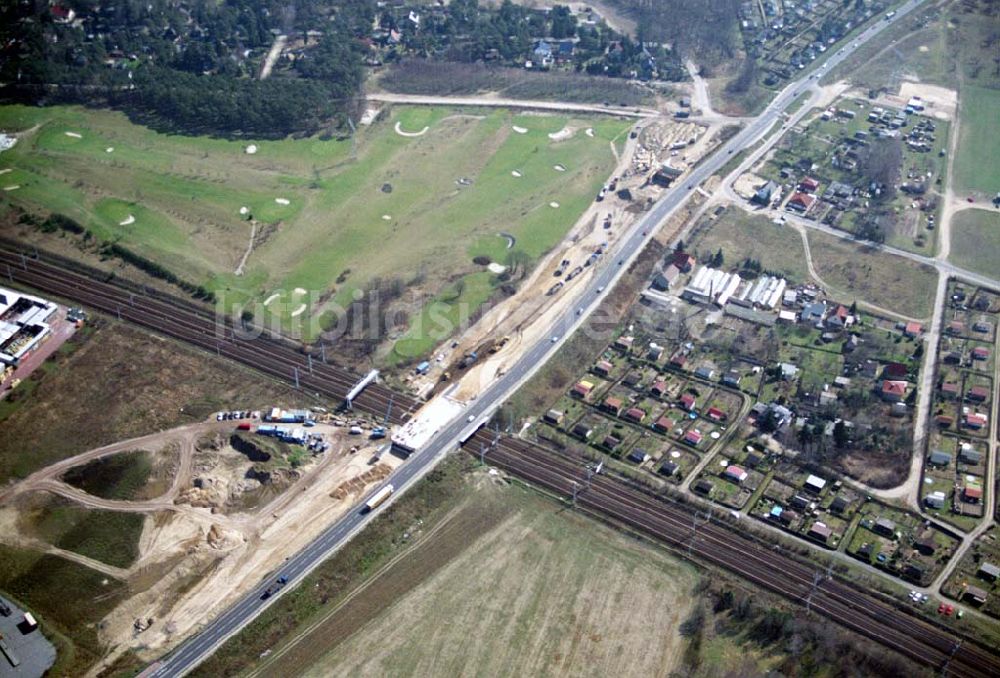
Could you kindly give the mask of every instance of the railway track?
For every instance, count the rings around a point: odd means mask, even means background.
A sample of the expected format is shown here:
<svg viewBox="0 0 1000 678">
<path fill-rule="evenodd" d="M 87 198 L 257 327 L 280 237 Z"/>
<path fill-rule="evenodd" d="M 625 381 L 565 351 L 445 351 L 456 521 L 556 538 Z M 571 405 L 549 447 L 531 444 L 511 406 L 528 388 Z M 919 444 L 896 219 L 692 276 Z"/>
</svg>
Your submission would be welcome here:
<svg viewBox="0 0 1000 678">
<path fill-rule="evenodd" d="M 209 308 L 125 281 L 47 253 L 20 250 L 6 242 L 0 242 L 0 277 L 83 305 L 239 362 L 284 381 L 298 384 L 301 389 L 342 401 L 360 377 L 341 368 L 313 359 L 285 340 L 267 335 L 243 338 L 230 321 Z M 418 401 L 378 384 L 371 384 L 354 401 L 354 408 L 380 417 L 385 415 L 392 403 L 390 422 L 402 424 L 419 405 Z"/>
<path fill-rule="evenodd" d="M 655 498 L 608 477 L 594 476 L 587 480 L 581 459 L 572 459 L 511 438 L 502 438 L 491 448 L 494 437 L 482 431 L 465 445 L 473 456 L 484 445 L 488 461 L 527 481 L 566 496 L 573 494 L 573 483 L 577 486 L 576 505 L 584 512 L 625 525 L 698 558 L 729 570 L 750 581 L 799 602 L 839 623 L 919 662 L 961 678 L 1000 675 L 1000 657 L 971 642 L 957 639 L 946 631 L 931 625 L 858 589 L 836 576 L 817 575 L 815 567 L 736 534 L 732 529 L 709 522 L 699 522 L 690 509 Z"/>
</svg>

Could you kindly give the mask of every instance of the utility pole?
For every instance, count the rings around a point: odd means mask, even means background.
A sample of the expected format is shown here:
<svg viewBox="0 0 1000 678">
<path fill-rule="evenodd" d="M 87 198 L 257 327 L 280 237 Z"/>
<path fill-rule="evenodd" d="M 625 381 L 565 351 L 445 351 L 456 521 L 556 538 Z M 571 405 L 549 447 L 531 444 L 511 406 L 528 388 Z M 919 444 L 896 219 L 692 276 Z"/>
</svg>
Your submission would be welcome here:
<svg viewBox="0 0 1000 678">
<path fill-rule="evenodd" d="M 823 580 L 823 574 L 818 571 L 813 574 L 813 581 L 811 589 L 807 597 L 806 603 L 807 611 L 811 611 L 811 603 L 813 596 L 816 592 L 818 588 L 819 583 Z"/>
<path fill-rule="evenodd" d="M 700 523 L 699 521 L 700 515 L 696 512 L 692 518 L 692 534 L 689 543 L 688 553 L 689 557 L 693 554 L 693 548 L 697 535 L 697 531 L 700 525 L 706 524 L 710 521 L 711 515 L 710 509 L 706 509 L 704 518 Z"/>
<path fill-rule="evenodd" d="M 325 351 L 325 344 L 321 344 L 321 352 L 322 362 L 325 364 L 327 361 Z"/>
<path fill-rule="evenodd" d="M 20 255 L 22 262 L 22 268 L 27 271 L 26 257 L 24 253 L 20 251 Z"/>
<path fill-rule="evenodd" d="M 9 264 L 6 265 L 9 280 L 13 283 L 12 270 Z"/>
<path fill-rule="evenodd" d="M 575 508 L 577 499 L 579 485 L 576 481 L 572 481 L 572 507 Z"/>
<path fill-rule="evenodd" d="M 294 379 L 295 383 L 295 388 L 298 389 L 299 387 L 299 375 L 297 366 L 293 366 Z"/>
<path fill-rule="evenodd" d="M 963 641 L 964 640 L 960 639 L 953 647 L 949 655 L 941 669 L 940 675 L 944 678 L 948 675 L 948 669 L 953 658 L 962 645 Z"/>
<path fill-rule="evenodd" d="M 122 320 L 121 307 L 119 306 L 116 307 L 117 311 L 117 316 L 119 321 L 121 321 Z"/>
<path fill-rule="evenodd" d="M 484 443 L 481 443 L 480 448 L 480 461 L 482 465 L 485 465 L 485 461 L 486 449 L 487 449 Z"/>
<path fill-rule="evenodd" d="M 313 374 L 313 370 L 312 357 L 311 353 L 307 355 L 308 363 L 308 367 L 310 374 Z"/>
<path fill-rule="evenodd" d="M 134 294 L 132 293 L 130 293 L 130 305 L 134 307 L 135 306 L 134 299 Z"/>
</svg>

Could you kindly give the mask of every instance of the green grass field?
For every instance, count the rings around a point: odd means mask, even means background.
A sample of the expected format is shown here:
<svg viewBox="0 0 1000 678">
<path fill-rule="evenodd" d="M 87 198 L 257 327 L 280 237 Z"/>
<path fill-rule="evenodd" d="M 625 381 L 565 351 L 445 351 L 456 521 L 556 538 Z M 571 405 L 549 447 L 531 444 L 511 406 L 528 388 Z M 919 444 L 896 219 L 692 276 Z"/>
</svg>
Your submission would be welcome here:
<svg viewBox="0 0 1000 678">
<path fill-rule="evenodd" d="M 128 593 L 128 585 L 104 574 L 65 559 L 0 544 L 0 589 L 36 614 L 46 636 L 57 648 L 57 661 L 47 675 L 58 676 L 82 676 L 88 667 L 101 657 L 105 649 L 98 640 L 97 623 L 115 607 Z"/>
<path fill-rule="evenodd" d="M 609 143 L 623 143 L 629 122 L 610 118 L 576 119 L 558 115 L 519 115 L 503 110 L 464 111 L 427 107 L 393 107 L 371 126 L 359 128 L 355 139 L 319 138 L 237 142 L 159 134 L 128 122 L 120 113 L 71 107 L 39 108 L 0 106 L 0 129 L 23 132 L 18 145 L 0 156 L 0 187 L 0 201 L 36 211 L 58 211 L 77 220 L 102 239 L 113 240 L 216 292 L 224 304 L 251 304 L 259 318 L 280 318 L 283 331 L 312 338 L 318 331 L 323 299 L 346 305 L 356 290 L 377 277 L 411 283 L 420 272 L 418 304 L 441 295 L 461 277 L 483 271 L 471 259 L 482 254 L 502 263 L 514 252 L 532 261 L 559 242 L 609 176 L 616 162 Z M 250 242 L 252 215 L 258 226 L 255 244 L 242 275 L 234 274 Z M 568 127 L 575 132 L 569 139 L 555 140 L 547 136 Z M 511 251 L 501 231 L 517 238 Z M 256 143 L 257 153 L 245 153 L 248 144 Z M 407 336 L 404 353 L 416 348 Z M 277 294 L 265 310 L 262 302 Z"/>
<path fill-rule="evenodd" d="M 985 275 L 994 275 L 997 271 L 997 263 L 1000 259 L 1000 212 L 975 209 L 966 209 L 953 214 L 951 225 L 951 237 L 952 241 L 949 259 L 954 264 Z"/>
<path fill-rule="evenodd" d="M 138 555 L 138 543 L 145 518 L 142 514 L 81 508 L 64 500 L 54 499 L 25 513 L 24 519 L 27 529 L 39 538 L 61 549 L 72 551 L 116 567 L 126 568 L 134 562 Z"/>
<path fill-rule="evenodd" d="M 954 184 L 957 191 L 980 191 L 991 197 L 1000 191 L 1000 163 L 996 162 L 1000 154 L 1000 137 L 996 132 L 997 122 L 1000 118 L 1000 90 L 971 86 L 962 88 L 960 107 L 961 121 L 957 153 L 954 165 Z"/>
<path fill-rule="evenodd" d="M 700 259 L 716 253 L 721 247 L 727 267 L 736 265 L 748 257 L 759 261 L 765 270 L 780 272 L 789 278 L 790 282 L 806 282 L 810 280 L 800 235 L 785 225 L 775 223 L 766 217 L 750 215 L 737 208 L 730 208 L 714 220 L 705 219 L 699 226 L 686 249 L 698 254 Z"/>
</svg>

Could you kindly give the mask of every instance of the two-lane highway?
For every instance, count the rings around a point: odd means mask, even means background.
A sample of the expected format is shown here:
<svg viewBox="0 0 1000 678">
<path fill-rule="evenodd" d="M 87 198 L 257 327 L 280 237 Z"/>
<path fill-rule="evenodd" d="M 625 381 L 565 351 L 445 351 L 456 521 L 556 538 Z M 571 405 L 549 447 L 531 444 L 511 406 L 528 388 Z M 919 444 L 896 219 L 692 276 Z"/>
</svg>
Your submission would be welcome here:
<svg viewBox="0 0 1000 678">
<path fill-rule="evenodd" d="M 816 76 L 810 74 L 782 90 L 762 113 L 685 177 L 684 181 L 668 191 L 624 236 L 614 251 L 607 252 L 581 294 L 580 301 L 555 320 L 545 337 L 527 350 L 508 372 L 483 391 L 461 415 L 440 430 L 425 447 L 414 454 L 387 479 L 396 489 L 393 499 L 434 466 L 464 433 L 479 425 L 511 394 L 539 369 L 596 306 L 651 238 L 658 227 L 664 223 L 684 204 L 699 185 L 717 171 L 735 154 L 754 143 L 782 118 L 786 110 L 801 94 L 815 87 Z M 261 595 L 277 576 L 285 575 L 289 581 L 283 590 L 291 588 L 361 529 L 378 511 L 366 515 L 355 509 L 340 519 L 303 550 L 288 560 L 280 571 L 272 573 L 256 588 L 219 616 L 207 622 L 202 629 L 145 674 L 161 678 L 184 675 L 206 658 L 223 642 L 250 622 L 280 596 L 281 592 L 262 601 Z M 820 71 L 832 68 L 848 57 L 859 47 L 905 16 L 925 0 L 911 0 L 898 8 L 891 19 L 879 19 L 826 60 Z"/>
</svg>

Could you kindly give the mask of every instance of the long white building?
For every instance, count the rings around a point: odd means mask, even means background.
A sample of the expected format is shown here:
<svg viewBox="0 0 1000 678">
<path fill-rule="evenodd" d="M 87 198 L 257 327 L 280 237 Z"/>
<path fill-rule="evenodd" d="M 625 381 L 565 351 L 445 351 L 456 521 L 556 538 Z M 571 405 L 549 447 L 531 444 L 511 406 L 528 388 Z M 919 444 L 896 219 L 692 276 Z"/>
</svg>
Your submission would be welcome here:
<svg viewBox="0 0 1000 678">
<path fill-rule="evenodd" d="M 714 303 L 723 307 L 740 285 L 741 279 L 739 275 L 703 266 L 695 274 L 682 294 L 682 298 L 699 303 Z"/>
<path fill-rule="evenodd" d="M 48 337 L 52 330 L 47 322 L 57 309 L 57 305 L 41 298 L 27 295 L 5 288 L 0 287 L 0 362 L 14 366 Z"/>
</svg>

